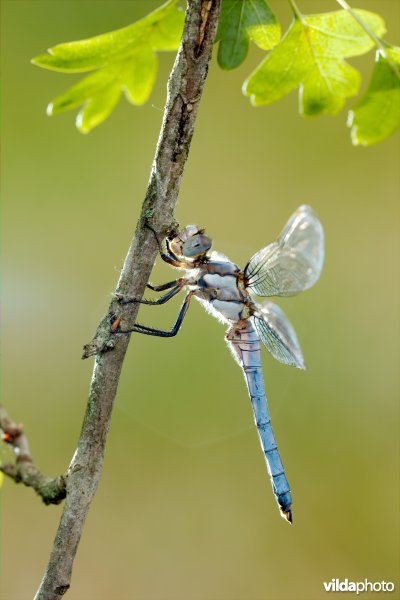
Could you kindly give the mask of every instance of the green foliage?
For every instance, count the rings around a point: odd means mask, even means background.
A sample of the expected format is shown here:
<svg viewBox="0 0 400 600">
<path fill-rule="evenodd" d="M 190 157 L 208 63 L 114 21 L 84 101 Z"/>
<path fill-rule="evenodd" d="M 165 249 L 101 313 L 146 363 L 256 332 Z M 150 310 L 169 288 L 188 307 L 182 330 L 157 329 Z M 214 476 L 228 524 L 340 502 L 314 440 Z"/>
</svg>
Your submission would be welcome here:
<svg viewBox="0 0 400 600">
<path fill-rule="evenodd" d="M 335 115 L 342 109 L 347 99 L 358 94 L 361 81 L 360 73 L 345 60 L 365 53 L 376 46 L 379 50 L 369 89 L 348 116 L 353 144 L 369 145 L 385 139 L 400 125 L 400 49 L 383 42 L 381 38 L 386 31 L 383 19 L 377 14 L 363 10 L 353 10 L 345 0 L 337 0 L 344 10 L 311 15 L 301 14 L 294 0 L 289 0 L 295 17 L 281 41 L 280 25 L 266 0 L 223 0 L 216 39 L 218 46 L 218 63 L 222 69 L 231 70 L 242 64 L 248 54 L 250 39 L 262 50 L 271 51 L 243 84 L 243 93 L 248 96 L 254 106 L 268 105 L 299 88 L 299 112 L 304 116 Z M 72 73 L 93 71 L 47 105 L 47 111 L 50 116 L 82 106 L 75 123 L 81 132 L 87 133 L 109 116 L 119 101 L 122 93 L 132 105 L 141 105 L 147 101 L 154 86 L 158 65 L 157 52 L 177 49 L 182 35 L 184 14 L 177 6 L 178 0 L 169 1 L 142 19 L 124 28 L 88 39 L 58 45 L 32 60 L 34 64 L 52 70 Z"/>
<path fill-rule="evenodd" d="M 306 16 L 296 16 L 284 38 L 257 68 L 244 84 L 243 92 L 250 96 L 252 104 L 256 106 L 270 104 L 297 88 L 300 88 L 300 113 L 306 116 L 317 116 L 323 114 L 336 114 L 343 106 L 346 98 L 355 95 L 358 91 L 361 79 L 358 71 L 342 59 L 362 54 L 373 48 L 374 43 L 364 30 L 348 12 L 341 10 L 335 12 Z M 380 16 L 362 10 L 356 12 L 376 35 L 381 36 L 385 31 L 384 23 Z"/>
<path fill-rule="evenodd" d="M 122 91 L 131 104 L 140 105 L 147 101 L 153 87 L 158 67 L 157 52 L 178 49 L 183 27 L 184 14 L 176 5 L 178 0 L 169 1 L 142 19 L 125 28 L 84 40 L 61 44 L 49 49 L 47 54 L 35 57 L 32 62 L 40 67 L 63 72 L 73 72 L 95 71 L 73 86 L 50 103 L 47 110 L 48 115 L 54 115 L 83 105 L 76 121 L 78 129 L 85 134 L 108 117 L 118 102 Z"/>
<path fill-rule="evenodd" d="M 218 62 L 221 68 L 229 70 L 238 67 L 247 56 L 250 38 L 261 49 L 268 50 L 274 47 L 280 40 L 280 26 L 273 12 L 264 0 L 223 0 L 216 39 L 219 43 Z"/>
<path fill-rule="evenodd" d="M 351 129 L 352 142 L 356 145 L 369 145 L 379 142 L 393 133 L 400 125 L 400 48 L 387 45 L 385 50 L 377 50 L 375 66 L 369 86 L 365 94 L 349 114 L 349 125 Z"/>
</svg>

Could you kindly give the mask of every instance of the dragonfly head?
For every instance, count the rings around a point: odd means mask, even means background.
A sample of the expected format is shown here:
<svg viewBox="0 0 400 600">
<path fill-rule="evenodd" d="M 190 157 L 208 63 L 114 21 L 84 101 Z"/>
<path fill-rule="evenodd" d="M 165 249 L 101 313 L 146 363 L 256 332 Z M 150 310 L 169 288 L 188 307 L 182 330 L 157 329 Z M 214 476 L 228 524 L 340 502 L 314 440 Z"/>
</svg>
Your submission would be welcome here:
<svg viewBox="0 0 400 600">
<path fill-rule="evenodd" d="M 205 229 L 200 229 L 195 225 L 189 225 L 175 236 L 169 239 L 169 243 L 171 250 L 176 254 L 188 258 L 198 258 L 205 255 L 211 247 L 213 241 L 204 233 Z"/>
</svg>

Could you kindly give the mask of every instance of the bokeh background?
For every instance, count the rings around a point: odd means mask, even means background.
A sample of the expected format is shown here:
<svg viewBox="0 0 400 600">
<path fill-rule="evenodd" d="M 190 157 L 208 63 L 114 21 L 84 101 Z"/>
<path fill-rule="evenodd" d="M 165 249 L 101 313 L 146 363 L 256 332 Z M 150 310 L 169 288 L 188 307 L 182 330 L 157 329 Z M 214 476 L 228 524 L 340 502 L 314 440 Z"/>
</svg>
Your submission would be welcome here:
<svg viewBox="0 0 400 600">
<path fill-rule="evenodd" d="M 398 590 L 398 342 L 399 136 L 369 149 L 351 147 L 345 112 L 336 117 L 305 121 L 298 116 L 295 92 L 270 108 L 254 109 L 241 93 L 241 83 L 263 55 L 253 47 L 243 67 L 228 74 L 212 62 L 177 208 L 178 221 L 206 226 L 218 249 L 243 267 L 254 252 L 275 238 L 294 209 L 305 201 L 315 208 L 326 230 L 326 263 L 321 280 L 312 291 L 279 302 L 296 327 L 308 365 L 305 373 L 278 364 L 264 351 L 264 369 L 272 419 L 294 497 L 294 525 L 290 528 L 279 516 L 261 451 L 243 378 L 225 346 L 223 327 L 193 302 L 180 335 L 170 340 L 134 336 L 125 362 L 108 443 L 103 478 L 89 514 L 74 568 L 69 600 L 309 600 L 325 598 L 323 583 L 333 578 L 395 582 Z M 48 1 L 2 0 L 3 120 L 2 186 L 3 204 L 3 364 L 2 401 L 16 420 L 24 422 L 35 460 L 45 473 L 53 476 L 65 470 L 72 456 L 80 430 L 93 363 L 80 360 L 81 348 L 91 337 L 113 291 L 143 199 L 162 116 L 167 78 L 174 55 L 161 55 L 159 78 L 149 103 L 140 109 L 122 102 L 110 119 L 87 137 L 76 132 L 73 113 L 49 119 L 45 113 L 46 104 L 79 77 L 43 71 L 29 64 L 30 59 L 56 43 L 87 37 L 129 24 L 159 4 L 153 1 Z M 1 598 L 23 600 L 33 597 L 44 570 L 62 507 L 44 507 L 30 490 L 5 481 L 1 493 Z M 399 3 L 394 0 L 361 0 L 358 5 L 384 15 L 392 44 L 399 40 Z M 141 309 L 140 322 L 167 327 L 174 322 L 180 299 L 165 306 Z M 304 13 L 336 9 L 335 1 L 300 1 Z M 373 53 L 350 62 L 363 71 L 365 87 L 373 62 Z M 291 19 L 287 3 L 270 0 L 284 27 Z M 169 281 L 174 274 L 158 260 L 151 281 Z"/>
</svg>

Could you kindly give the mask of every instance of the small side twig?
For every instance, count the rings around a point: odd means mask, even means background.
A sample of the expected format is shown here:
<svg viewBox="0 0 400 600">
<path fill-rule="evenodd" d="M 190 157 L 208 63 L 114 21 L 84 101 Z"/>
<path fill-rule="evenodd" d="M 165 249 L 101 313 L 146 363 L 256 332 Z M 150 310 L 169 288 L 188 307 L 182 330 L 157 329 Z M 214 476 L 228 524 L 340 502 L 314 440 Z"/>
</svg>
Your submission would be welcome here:
<svg viewBox="0 0 400 600">
<path fill-rule="evenodd" d="M 66 479 L 64 475 L 55 478 L 51 478 L 44 476 L 34 463 L 31 455 L 27 436 L 25 435 L 22 424 L 17 424 L 11 419 L 2 405 L 0 405 L 0 428 L 2 440 L 10 447 L 15 455 L 15 464 L 9 463 L 0 465 L 0 469 L 4 474 L 12 479 L 17 483 L 22 483 L 28 487 L 32 487 L 41 498 L 45 504 L 59 504 L 66 496 Z"/>
</svg>

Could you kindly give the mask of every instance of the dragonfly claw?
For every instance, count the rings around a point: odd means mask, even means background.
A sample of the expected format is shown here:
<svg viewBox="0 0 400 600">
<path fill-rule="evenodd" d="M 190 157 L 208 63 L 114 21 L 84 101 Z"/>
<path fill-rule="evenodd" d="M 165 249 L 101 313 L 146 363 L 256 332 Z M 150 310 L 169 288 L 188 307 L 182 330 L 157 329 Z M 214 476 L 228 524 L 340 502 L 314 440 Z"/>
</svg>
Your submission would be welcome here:
<svg viewBox="0 0 400 600">
<path fill-rule="evenodd" d="M 122 305 L 132 303 L 139 302 L 139 300 L 137 300 L 128 296 L 126 296 L 120 293 L 115 293 L 114 296 L 117 301 Z"/>
</svg>

